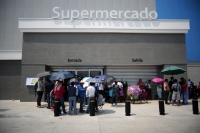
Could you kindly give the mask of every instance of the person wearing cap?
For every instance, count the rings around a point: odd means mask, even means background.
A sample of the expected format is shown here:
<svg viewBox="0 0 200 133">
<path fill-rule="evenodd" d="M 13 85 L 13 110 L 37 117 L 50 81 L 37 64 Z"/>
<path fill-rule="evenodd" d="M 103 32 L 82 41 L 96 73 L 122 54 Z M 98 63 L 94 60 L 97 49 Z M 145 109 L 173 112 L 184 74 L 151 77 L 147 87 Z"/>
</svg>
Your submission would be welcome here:
<svg viewBox="0 0 200 133">
<path fill-rule="evenodd" d="M 65 106 L 64 101 L 64 95 L 65 91 L 62 80 L 61 78 L 59 81 L 58 80 L 53 90 L 52 91 L 52 92 L 55 96 L 55 98 L 60 100 L 60 104 L 61 104 L 63 111 L 64 114 L 66 114 Z"/>
<path fill-rule="evenodd" d="M 85 95 L 85 89 L 83 88 L 83 84 L 84 84 L 83 80 L 81 80 L 78 85 L 77 88 L 78 88 L 78 92 L 80 100 L 80 108 L 79 112 L 82 113 L 86 112 L 83 110 L 83 103 Z"/>
<path fill-rule="evenodd" d="M 80 101 L 79 100 L 79 97 L 78 88 L 77 88 L 79 84 L 79 82 L 80 81 L 76 80 L 74 82 L 74 87 L 75 87 L 77 91 L 75 92 L 77 92 L 76 97 L 76 102 Z"/>
</svg>

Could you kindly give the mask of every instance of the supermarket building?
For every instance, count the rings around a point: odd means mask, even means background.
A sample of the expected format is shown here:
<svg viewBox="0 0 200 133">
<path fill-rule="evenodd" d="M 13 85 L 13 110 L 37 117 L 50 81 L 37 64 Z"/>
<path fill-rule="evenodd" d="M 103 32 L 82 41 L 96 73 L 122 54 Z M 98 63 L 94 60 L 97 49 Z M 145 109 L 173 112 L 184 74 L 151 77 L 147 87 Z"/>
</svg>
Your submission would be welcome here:
<svg viewBox="0 0 200 133">
<path fill-rule="evenodd" d="M 180 66 L 188 71 L 180 75 L 175 75 L 175 78 L 183 77 L 187 79 L 190 78 L 196 85 L 199 80 L 200 65 L 199 46 L 199 34 L 197 33 L 200 29 L 198 22 L 200 22 L 199 15 L 200 11 L 198 7 L 199 1 L 195 0 L 191 2 L 187 0 L 168 1 L 150 0 L 13 0 L 0 0 L 0 58 L 0 88 L 1 90 L 0 99 L 17 99 L 23 102 L 30 101 L 36 101 L 33 86 L 27 86 L 26 81 L 27 77 L 32 77 L 41 72 L 46 71 L 53 71 L 66 70 L 83 77 L 88 76 L 94 76 L 98 74 L 106 74 L 114 76 L 118 79 L 125 78 L 129 84 L 136 84 L 140 77 L 144 82 L 155 77 L 170 78 L 159 73 L 164 67 L 172 65 Z M 155 86 L 152 91 L 155 95 Z"/>
</svg>

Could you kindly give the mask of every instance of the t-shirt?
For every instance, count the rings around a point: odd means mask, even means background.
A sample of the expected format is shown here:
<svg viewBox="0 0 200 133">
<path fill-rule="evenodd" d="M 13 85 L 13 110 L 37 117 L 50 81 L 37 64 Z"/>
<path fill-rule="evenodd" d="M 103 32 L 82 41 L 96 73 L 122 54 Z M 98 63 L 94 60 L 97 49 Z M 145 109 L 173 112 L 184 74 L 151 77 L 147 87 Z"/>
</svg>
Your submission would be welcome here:
<svg viewBox="0 0 200 133">
<path fill-rule="evenodd" d="M 159 86 L 158 84 L 157 88 L 157 92 L 162 92 L 162 86 Z"/>
<path fill-rule="evenodd" d="M 181 87 L 182 86 L 178 83 L 174 83 L 172 86 L 172 88 L 173 90 L 177 88 L 178 91 L 180 91 Z"/>
</svg>

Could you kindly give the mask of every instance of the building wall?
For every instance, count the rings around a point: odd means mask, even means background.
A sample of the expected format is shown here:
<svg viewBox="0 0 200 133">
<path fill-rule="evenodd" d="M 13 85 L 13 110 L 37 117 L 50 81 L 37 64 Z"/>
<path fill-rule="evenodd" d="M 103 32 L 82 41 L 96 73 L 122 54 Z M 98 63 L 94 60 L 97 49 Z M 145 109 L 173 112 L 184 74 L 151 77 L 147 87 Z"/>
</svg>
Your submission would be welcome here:
<svg viewBox="0 0 200 133">
<path fill-rule="evenodd" d="M 109 10 L 107 11 L 116 10 L 136 10 L 140 12 L 140 11 L 144 10 L 145 7 L 148 7 L 149 11 L 154 10 L 155 12 L 155 0 L 0 0 L 0 51 L 5 50 L 22 50 L 22 38 L 23 34 L 19 32 L 18 25 L 18 18 L 51 18 L 54 14 L 52 10 L 56 5 L 62 9 L 69 10 L 75 10 L 75 9 L 80 11 L 85 9 L 86 10 Z"/>
<path fill-rule="evenodd" d="M 21 88 L 17 91 L 20 91 L 20 101 L 23 102 L 34 102 L 32 101 L 36 102 L 37 100 L 37 98 L 35 96 L 34 86 L 26 86 L 26 78 L 31 76 L 36 76 L 37 73 L 44 72 L 45 70 L 45 65 L 41 65 L 27 64 L 26 65 L 22 64 L 21 71 L 22 71 L 21 74 Z M 44 99 L 44 96 L 43 97 Z"/>
<path fill-rule="evenodd" d="M 18 100 L 20 99 L 21 79 L 21 61 L 0 61 L 0 92 L 0 100 L 9 100 L 13 99 Z"/>
<path fill-rule="evenodd" d="M 200 0 L 156 0 L 156 10 L 158 14 L 158 19 L 189 19 L 190 21 L 190 29 L 188 33 L 187 35 L 186 33 L 186 41 L 187 57 L 187 61 L 190 62 L 200 62 L 200 52 L 199 54 L 200 48 L 200 24 L 199 26 L 200 20 Z"/>
<path fill-rule="evenodd" d="M 194 63 L 192 62 L 191 62 L 187 64 L 188 76 L 188 78 L 195 84 L 193 85 L 198 85 L 200 81 L 200 63 L 198 62 L 199 63 L 195 62 Z"/>
<path fill-rule="evenodd" d="M 23 52 L 22 64 L 35 64 L 58 65 L 134 65 L 138 64 L 147 65 L 177 64 L 186 64 L 186 53 L 183 51 L 186 51 L 185 44 L 185 34 L 123 34 L 118 33 L 114 34 L 104 33 L 53 33 L 24 33 Z M 68 62 L 68 59 L 81 59 L 83 62 Z M 143 59 L 143 62 L 132 62 L 133 58 Z"/>
</svg>

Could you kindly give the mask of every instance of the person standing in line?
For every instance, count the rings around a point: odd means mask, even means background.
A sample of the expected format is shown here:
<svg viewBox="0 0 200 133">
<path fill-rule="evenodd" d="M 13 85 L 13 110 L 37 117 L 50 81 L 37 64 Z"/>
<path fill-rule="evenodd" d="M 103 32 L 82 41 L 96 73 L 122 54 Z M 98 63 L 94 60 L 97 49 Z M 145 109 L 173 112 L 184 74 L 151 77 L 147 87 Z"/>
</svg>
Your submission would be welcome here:
<svg viewBox="0 0 200 133">
<path fill-rule="evenodd" d="M 200 96 L 200 81 L 199 84 L 197 87 L 197 94 L 199 98 Z"/>
<path fill-rule="evenodd" d="M 74 113 L 75 114 L 77 115 L 76 104 L 76 96 L 78 95 L 78 91 L 76 87 L 74 87 L 74 82 L 71 82 L 71 84 L 68 88 L 68 95 L 69 101 L 68 99 L 69 103 L 69 113 L 71 116 L 72 105 L 73 103 Z"/>
<path fill-rule="evenodd" d="M 181 85 L 176 81 L 178 80 L 174 79 L 174 84 L 172 86 L 173 91 L 172 100 L 172 107 L 174 104 L 175 100 L 177 100 L 177 103 L 178 107 L 180 103 L 180 99 Z"/>
<path fill-rule="evenodd" d="M 40 77 L 38 80 L 38 84 L 37 93 L 38 97 L 37 98 L 37 107 L 41 108 L 42 107 L 41 104 L 41 100 L 42 98 L 45 85 L 45 82 L 43 81 L 43 77 Z"/>
<path fill-rule="evenodd" d="M 50 93 L 53 89 L 54 87 L 54 83 L 52 82 L 48 79 L 47 78 L 47 82 L 45 86 L 45 91 L 43 92 L 45 92 L 47 96 L 47 99 L 48 107 L 46 108 L 50 109 L 51 104 L 50 106 L 51 100 Z"/>
<path fill-rule="evenodd" d="M 152 84 L 150 79 L 149 81 L 148 79 L 148 81 L 145 85 L 147 89 L 148 95 L 148 100 L 152 100 L 152 96 L 151 85 Z"/>
<path fill-rule="evenodd" d="M 58 80 L 53 90 L 52 89 L 52 93 L 55 95 L 55 99 L 59 99 L 61 105 L 63 110 L 63 113 L 66 114 L 65 106 L 64 101 L 64 97 L 65 91 L 62 80 L 61 78 L 59 81 Z"/>
<path fill-rule="evenodd" d="M 187 83 L 185 79 L 184 80 L 181 88 L 181 92 L 183 96 L 183 99 L 182 104 L 184 104 L 184 105 L 188 104 L 187 97 L 188 84 Z"/>
<path fill-rule="evenodd" d="M 115 100 L 115 108 L 117 106 L 118 98 L 119 84 L 118 86 L 117 81 L 115 81 L 115 83 L 112 88 L 113 89 L 112 100 L 112 107 L 114 102 Z"/>
<path fill-rule="evenodd" d="M 88 104 L 87 108 L 86 113 L 89 113 L 90 109 L 90 99 L 94 98 L 93 99 L 95 98 L 95 90 L 96 92 L 94 85 L 95 87 L 95 83 L 91 82 L 89 88 L 88 86 L 86 92 L 86 96 L 88 99 Z"/>
<path fill-rule="evenodd" d="M 84 99 L 85 95 L 85 89 L 83 87 L 84 82 L 81 80 L 79 83 L 78 87 L 77 85 L 78 91 L 80 102 L 80 108 L 79 112 L 82 113 L 86 112 L 83 110 Z"/>
<path fill-rule="evenodd" d="M 174 77 L 169 78 L 171 79 L 169 82 L 169 90 L 170 88 L 169 93 L 169 99 L 170 103 L 171 103 L 173 92 L 172 86 L 174 82 Z"/>
<path fill-rule="evenodd" d="M 168 101 L 169 90 L 168 79 L 165 79 L 164 86 L 163 84 L 164 88 L 164 94 L 165 104 L 169 105 L 167 104 L 169 104 Z"/>
<path fill-rule="evenodd" d="M 137 84 L 142 91 L 144 88 L 144 82 L 143 84 L 142 79 L 139 79 L 138 83 Z"/>
<path fill-rule="evenodd" d="M 163 98 L 162 97 L 162 85 L 160 84 L 158 84 L 157 89 L 157 94 L 159 99 Z"/>
</svg>

